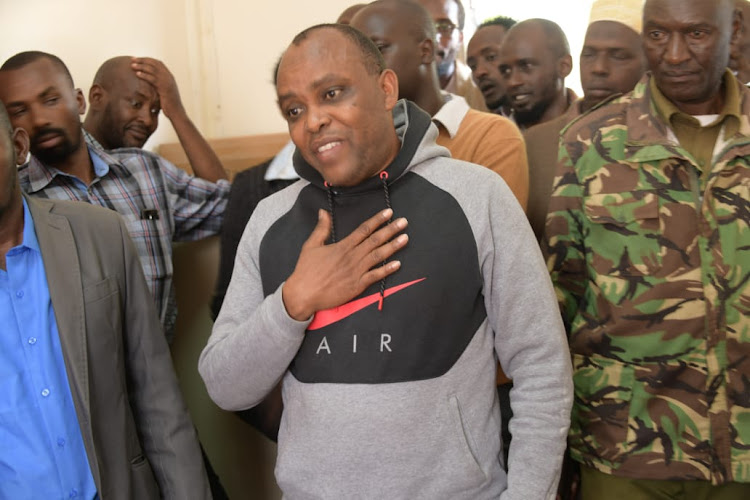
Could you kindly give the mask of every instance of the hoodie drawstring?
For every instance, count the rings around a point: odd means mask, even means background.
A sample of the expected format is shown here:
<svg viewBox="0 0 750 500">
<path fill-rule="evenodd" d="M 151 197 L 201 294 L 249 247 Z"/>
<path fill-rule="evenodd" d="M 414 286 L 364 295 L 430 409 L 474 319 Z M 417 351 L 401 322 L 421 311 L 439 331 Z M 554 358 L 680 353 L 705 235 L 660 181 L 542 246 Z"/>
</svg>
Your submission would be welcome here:
<svg viewBox="0 0 750 500">
<path fill-rule="evenodd" d="M 327 181 L 323 181 L 327 191 L 327 197 L 329 212 L 331 216 L 331 243 L 336 243 L 337 239 L 336 236 L 335 225 L 334 194 L 333 188 Z M 388 174 L 386 171 L 382 171 L 379 175 L 382 183 L 386 207 L 392 209 L 388 185 L 387 182 L 388 178 Z M 385 295 L 385 277 L 380 282 L 380 297 L 378 303 L 378 310 L 382 311 Z M 385 265 L 386 261 L 384 260 L 381 265 Z M 389 220 L 387 224 L 391 224 Z"/>
</svg>

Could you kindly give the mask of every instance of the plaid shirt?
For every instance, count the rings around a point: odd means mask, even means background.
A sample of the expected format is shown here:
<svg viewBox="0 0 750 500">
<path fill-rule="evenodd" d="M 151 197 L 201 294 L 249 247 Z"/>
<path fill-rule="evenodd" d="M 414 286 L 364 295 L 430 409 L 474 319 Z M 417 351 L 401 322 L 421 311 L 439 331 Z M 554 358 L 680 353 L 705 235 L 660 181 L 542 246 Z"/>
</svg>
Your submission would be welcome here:
<svg viewBox="0 0 750 500">
<path fill-rule="evenodd" d="M 176 314 L 176 306 L 172 284 L 173 269 L 171 241 L 195 241 L 219 232 L 228 197 L 230 183 L 224 179 L 214 183 L 192 176 L 155 154 L 136 148 L 127 148 L 105 151 L 88 133 L 84 132 L 95 171 L 94 181 L 88 187 L 79 179 L 53 167 L 45 166 L 33 155 L 30 162 L 20 167 L 18 173 L 22 189 L 32 195 L 55 199 L 82 201 L 109 208 L 119 213 L 125 221 L 138 252 L 145 276 L 155 300 L 167 337 L 171 340 Z"/>
</svg>

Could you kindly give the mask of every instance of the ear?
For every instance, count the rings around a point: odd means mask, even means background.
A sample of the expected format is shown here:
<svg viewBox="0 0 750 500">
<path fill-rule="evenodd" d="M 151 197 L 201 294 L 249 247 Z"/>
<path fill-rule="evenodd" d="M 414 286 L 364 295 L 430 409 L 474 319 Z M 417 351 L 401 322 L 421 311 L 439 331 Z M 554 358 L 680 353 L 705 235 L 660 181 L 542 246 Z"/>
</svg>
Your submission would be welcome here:
<svg viewBox="0 0 750 500">
<path fill-rule="evenodd" d="M 425 65 L 429 65 L 434 61 L 435 57 L 435 44 L 433 39 L 425 38 L 419 45 L 420 56 L 420 60 L 421 64 Z"/>
<path fill-rule="evenodd" d="M 89 103 L 92 109 L 96 109 L 101 107 L 106 99 L 106 93 L 104 89 L 98 84 L 93 84 L 89 91 Z"/>
<path fill-rule="evenodd" d="M 388 111 L 392 110 L 395 106 L 398 99 L 398 79 L 396 73 L 390 69 L 386 69 L 381 74 L 379 78 L 379 83 L 381 88 L 385 94 L 385 104 Z"/>
<path fill-rule="evenodd" d="M 74 90 L 76 95 L 76 99 L 78 107 L 78 111 L 79 115 L 84 115 L 86 110 L 86 103 L 84 95 L 81 89 L 79 88 L 78 88 Z"/>
<path fill-rule="evenodd" d="M 16 157 L 16 165 L 21 165 L 25 163 L 29 153 L 30 143 L 29 135 L 25 129 L 18 127 L 13 132 L 12 136 Z"/>
<path fill-rule="evenodd" d="M 744 17 L 741 9 L 735 9 L 733 13 L 732 26 L 732 32 L 730 40 L 731 48 L 733 52 L 738 47 L 741 42 L 743 36 L 744 24 Z"/>
<path fill-rule="evenodd" d="M 558 76 L 562 79 L 566 78 L 570 74 L 572 70 L 573 63 L 572 62 L 572 58 L 569 54 L 558 59 Z"/>
</svg>

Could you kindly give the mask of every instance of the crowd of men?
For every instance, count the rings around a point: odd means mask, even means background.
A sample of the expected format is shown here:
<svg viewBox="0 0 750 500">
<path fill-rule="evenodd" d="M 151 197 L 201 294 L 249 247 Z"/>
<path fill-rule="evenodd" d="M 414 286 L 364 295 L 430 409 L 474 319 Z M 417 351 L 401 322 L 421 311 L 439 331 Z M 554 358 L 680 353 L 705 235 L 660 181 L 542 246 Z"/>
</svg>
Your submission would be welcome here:
<svg viewBox="0 0 750 500">
<path fill-rule="evenodd" d="M 120 55 L 104 62 L 94 76 L 87 102 L 62 59 L 36 50 L 13 55 L 0 66 L 0 382 L 0 498 L 181 499 L 228 497 L 204 453 L 179 390 L 169 351 L 177 312 L 173 283 L 172 243 L 221 234 L 221 264 L 212 308 L 216 324 L 197 365 L 210 397 L 279 443 L 275 477 L 286 498 L 750 499 L 750 89 L 750 3 L 746 0 L 594 0 L 578 64 L 584 95 L 579 98 L 564 82 L 575 66 L 564 31 L 552 20 L 497 17 L 480 23 L 470 40 L 463 40 L 467 14 L 460 0 L 377 0 L 348 7 L 334 23 L 310 26 L 295 36 L 278 61 L 272 78 L 291 141 L 275 158 L 237 174 L 231 185 L 219 159 L 185 111 L 175 79 L 161 60 Z M 160 111 L 170 120 L 193 169 L 190 175 L 142 146 L 157 128 Z"/>
</svg>

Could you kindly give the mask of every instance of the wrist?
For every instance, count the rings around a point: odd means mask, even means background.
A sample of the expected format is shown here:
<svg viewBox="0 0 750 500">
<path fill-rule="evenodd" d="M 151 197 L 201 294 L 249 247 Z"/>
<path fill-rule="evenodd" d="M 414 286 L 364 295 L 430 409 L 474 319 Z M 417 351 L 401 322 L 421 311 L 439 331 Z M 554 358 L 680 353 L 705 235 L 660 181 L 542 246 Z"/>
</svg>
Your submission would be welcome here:
<svg viewBox="0 0 750 500">
<path fill-rule="evenodd" d="M 282 287 L 282 301 L 288 315 L 293 319 L 297 321 L 305 321 L 311 319 L 314 313 L 312 309 L 304 303 L 303 294 L 298 293 L 294 284 L 292 276 L 284 284 Z"/>
</svg>

